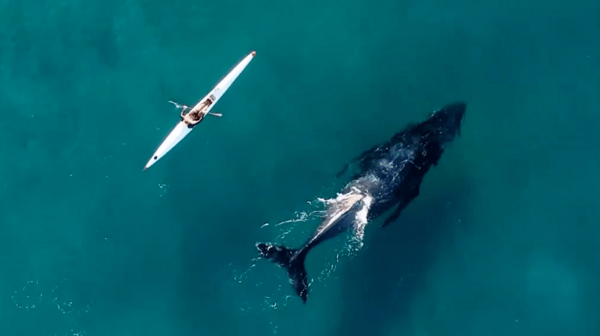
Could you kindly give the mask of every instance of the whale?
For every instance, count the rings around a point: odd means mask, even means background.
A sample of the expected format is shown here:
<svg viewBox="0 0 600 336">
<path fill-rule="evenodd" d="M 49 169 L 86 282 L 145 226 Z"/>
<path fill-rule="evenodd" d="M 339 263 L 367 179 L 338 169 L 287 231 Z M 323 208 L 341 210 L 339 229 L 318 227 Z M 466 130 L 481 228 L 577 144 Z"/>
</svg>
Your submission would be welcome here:
<svg viewBox="0 0 600 336">
<path fill-rule="evenodd" d="M 398 220 L 403 210 L 420 194 L 420 185 L 432 166 L 437 166 L 445 149 L 460 133 L 467 105 L 462 101 L 457 101 L 445 105 L 434 111 L 424 120 L 418 123 L 410 123 L 401 131 L 396 133 L 387 141 L 374 145 L 349 161 L 335 176 L 340 179 L 348 170 L 354 164 L 355 173 L 351 175 L 337 197 L 328 203 L 320 224 L 302 246 L 295 248 L 290 248 L 280 244 L 260 242 L 255 245 L 261 257 L 266 259 L 286 270 L 291 284 L 295 292 L 305 305 L 309 294 L 309 283 L 305 263 L 308 253 L 323 242 L 335 237 L 351 228 L 355 228 L 360 223 L 370 223 L 392 209 L 391 213 L 383 222 L 381 227 L 386 227 Z"/>
</svg>

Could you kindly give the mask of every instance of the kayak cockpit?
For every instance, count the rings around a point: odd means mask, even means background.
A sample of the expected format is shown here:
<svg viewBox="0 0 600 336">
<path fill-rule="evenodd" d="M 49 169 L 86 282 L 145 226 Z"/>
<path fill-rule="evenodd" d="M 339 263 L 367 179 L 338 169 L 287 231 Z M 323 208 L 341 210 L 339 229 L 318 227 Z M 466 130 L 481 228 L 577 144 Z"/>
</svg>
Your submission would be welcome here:
<svg viewBox="0 0 600 336">
<path fill-rule="evenodd" d="M 201 122 L 208 112 L 209 108 L 213 104 L 215 96 L 211 95 L 199 103 L 185 115 L 182 114 L 182 121 L 190 128 L 192 128 Z"/>
<path fill-rule="evenodd" d="M 189 113 L 192 114 L 205 114 L 205 111 L 212 105 L 213 101 L 210 96 L 203 101 L 194 107 Z"/>
</svg>

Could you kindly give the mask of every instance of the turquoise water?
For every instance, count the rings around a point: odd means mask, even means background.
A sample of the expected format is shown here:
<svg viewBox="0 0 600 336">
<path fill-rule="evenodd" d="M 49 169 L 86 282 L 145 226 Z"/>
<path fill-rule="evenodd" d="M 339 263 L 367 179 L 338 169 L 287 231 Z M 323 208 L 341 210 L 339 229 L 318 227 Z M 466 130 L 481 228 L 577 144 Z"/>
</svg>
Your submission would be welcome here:
<svg viewBox="0 0 600 336">
<path fill-rule="evenodd" d="M 0 177 L 0 335 L 335 335 L 600 335 L 599 189 L 600 55 L 600 3 L 596 1 L 350 1 L 210 2 L 188 1 L 87 1 L 1 0 L 0 5 Z M 294 294 L 282 269 L 256 257 L 256 241 L 278 241 L 294 246 L 300 244 L 319 222 L 312 214 L 317 197 L 332 198 L 342 183 L 333 177 L 349 159 L 444 104 L 463 99 L 469 104 L 462 132 L 424 182 L 419 198 L 405 210 L 400 220 L 383 231 L 380 219 L 367 228 L 363 249 L 347 257 L 343 236 L 310 253 L 306 269 L 314 281 L 306 306 Z M 223 118 L 209 118 L 155 166 L 142 173 L 142 168 L 179 117 L 167 100 L 191 104 L 201 98 L 232 66 L 253 49 L 258 55 L 213 110 L 224 114 Z"/>
</svg>

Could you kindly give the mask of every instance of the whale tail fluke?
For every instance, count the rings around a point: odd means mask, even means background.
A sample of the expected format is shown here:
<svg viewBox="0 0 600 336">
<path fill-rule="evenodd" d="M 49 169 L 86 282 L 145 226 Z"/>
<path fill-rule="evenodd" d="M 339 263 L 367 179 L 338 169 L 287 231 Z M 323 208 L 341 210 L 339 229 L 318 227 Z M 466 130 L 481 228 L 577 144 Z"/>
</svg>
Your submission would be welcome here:
<svg viewBox="0 0 600 336">
<path fill-rule="evenodd" d="M 258 243 L 256 246 L 262 257 L 264 257 L 274 263 L 279 265 L 287 270 L 290 281 L 296 292 L 300 297 L 304 303 L 306 303 L 308 292 L 308 288 L 307 273 L 305 267 L 305 260 L 308 249 L 290 249 L 283 246 L 269 243 Z"/>
</svg>

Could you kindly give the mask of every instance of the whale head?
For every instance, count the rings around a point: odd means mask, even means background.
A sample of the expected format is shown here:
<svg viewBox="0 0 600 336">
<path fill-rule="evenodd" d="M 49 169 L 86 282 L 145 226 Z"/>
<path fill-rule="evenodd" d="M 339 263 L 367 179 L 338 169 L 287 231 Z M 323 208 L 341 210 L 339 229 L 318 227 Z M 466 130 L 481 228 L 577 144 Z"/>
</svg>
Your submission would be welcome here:
<svg viewBox="0 0 600 336">
<path fill-rule="evenodd" d="M 431 115 L 425 123 L 438 139 L 442 143 L 446 143 L 452 141 L 458 134 L 459 136 L 466 109 L 466 103 L 462 102 L 455 102 L 446 105 L 432 113 Z"/>
</svg>

